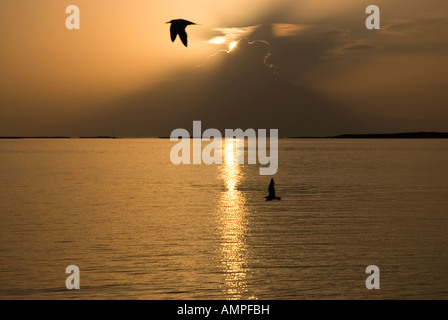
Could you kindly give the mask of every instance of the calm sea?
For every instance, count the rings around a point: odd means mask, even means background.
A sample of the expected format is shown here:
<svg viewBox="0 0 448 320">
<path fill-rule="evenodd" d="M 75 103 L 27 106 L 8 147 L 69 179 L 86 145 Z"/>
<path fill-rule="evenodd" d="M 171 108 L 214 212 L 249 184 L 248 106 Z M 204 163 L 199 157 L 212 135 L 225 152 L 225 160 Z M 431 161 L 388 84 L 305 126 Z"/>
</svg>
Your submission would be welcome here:
<svg viewBox="0 0 448 320">
<path fill-rule="evenodd" d="M 239 164 L 174 166 L 170 161 L 171 141 L 157 139 L 73 140 L 0 140 L 0 299 L 19 299 L 448 299 L 448 140 L 279 140 L 279 171 L 275 177 L 277 192 L 283 199 L 279 202 L 264 202 L 270 177 L 259 176 L 259 167 Z M 381 290 L 368 291 L 365 285 L 366 269 L 370 264 L 380 267 Z M 80 268 L 81 290 L 68 291 L 65 287 L 67 265 L 76 265 Z"/>
</svg>

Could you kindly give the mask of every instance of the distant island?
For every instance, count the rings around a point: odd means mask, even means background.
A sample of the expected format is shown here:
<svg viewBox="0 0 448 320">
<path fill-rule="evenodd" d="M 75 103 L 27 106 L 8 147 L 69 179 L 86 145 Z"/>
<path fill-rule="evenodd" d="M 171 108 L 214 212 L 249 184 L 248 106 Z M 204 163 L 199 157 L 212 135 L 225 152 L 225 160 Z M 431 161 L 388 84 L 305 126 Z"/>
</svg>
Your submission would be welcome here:
<svg viewBox="0 0 448 320">
<path fill-rule="evenodd" d="M 29 137 L 23 136 L 25 137 L 15 136 L 6 136 L 4 137 L 0 137 L 0 139 L 76 139 L 76 138 L 65 136 L 37 136 Z M 119 139 L 118 137 L 106 136 L 94 136 L 90 137 L 78 137 L 78 139 Z"/>
<path fill-rule="evenodd" d="M 317 139 L 448 139 L 448 132 L 413 132 L 409 133 L 402 133 L 380 134 L 346 134 L 334 136 L 320 137 L 289 137 L 295 139 L 308 139 L 312 138 Z"/>
<path fill-rule="evenodd" d="M 118 139 L 118 137 L 108 136 L 95 136 L 91 137 L 79 137 L 79 139 Z"/>
</svg>

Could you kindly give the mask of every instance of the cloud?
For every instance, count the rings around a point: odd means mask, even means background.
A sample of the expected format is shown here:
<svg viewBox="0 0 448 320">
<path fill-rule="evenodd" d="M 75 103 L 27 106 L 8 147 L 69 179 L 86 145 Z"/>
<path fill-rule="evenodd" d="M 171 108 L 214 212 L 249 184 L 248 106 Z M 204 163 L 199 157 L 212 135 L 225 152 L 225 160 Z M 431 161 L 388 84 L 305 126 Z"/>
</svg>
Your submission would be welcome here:
<svg viewBox="0 0 448 320">
<path fill-rule="evenodd" d="M 206 73 L 213 72 L 225 73 L 238 78 L 249 76 L 251 77 L 269 75 L 275 74 L 276 67 L 268 61 L 271 55 L 271 48 L 269 42 L 258 40 L 252 42 L 245 38 L 244 39 L 239 40 L 232 50 L 221 50 L 209 57 L 203 65 L 199 66 L 197 71 Z"/>
<path fill-rule="evenodd" d="M 448 28 L 448 19 L 425 19 L 427 20 L 413 21 L 403 21 L 394 23 L 384 26 L 381 30 L 383 33 L 392 35 L 403 36 L 413 33 L 417 33 L 440 29 L 444 29 Z"/>
<path fill-rule="evenodd" d="M 404 93 L 409 86 L 403 72 L 410 68 L 388 56 L 395 41 L 381 33 L 369 33 L 367 38 L 348 29 L 324 25 L 306 25 L 282 23 L 256 26 L 232 51 L 221 50 L 205 59 L 201 65 L 191 70 L 172 73 L 169 80 L 115 103 L 109 114 L 101 117 L 101 125 L 105 128 L 115 127 L 126 136 L 167 136 L 176 128 L 191 128 L 193 120 L 202 120 L 204 127 L 223 130 L 227 128 L 252 128 L 279 129 L 282 136 L 327 135 L 351 132 L 365 133 L 369 132 L 407 130 L 413 125 L 419 131 L 418 123 L 410 118 L 417 118 L 421 110 L 419 105 L 414 106 L 416 99 L 409 99 Z M 98 119 L 91 119 L 89 127 L 98 127 Z M 396 106 L 409 106 L 406 114 Z M 394 70 L 395 80 L 390 80 L 390 70 Z M 387 112 L 378 110 L 380 105 L 387 107 Z M 424 57 L 418 58 L 421 63 L 428 60 Z M 424 83 L 428 76 L 418 78 Z M 398 83 L 403 90 L 396 90 Z M 425 70 L 424 64 L 419 68 Z M 249 30 L 242 26 L 241 30 Z M 400 42 L 408 39 L 403 37 Z"/>
<path fill-rule="evenodd" d="M 299 35 L 305 31 L 313 27 L 311 25 L 289 24 L 273 24 L 272 27 L 272 32 L 275 37 L 291 37 Z"/>
<path fill-rule="evenodd" d="M 352 44 L 354 45 L 350 45 L 343 48 L 342 50 L 345 52 L 361 51 L 368 50 L 376 48 L 377 47 L 372 45 L 366 44 Z"/>
<path fill-rule="evenodd" d="M 217 28 L 213 29 L 217 34 L 212 38 L 207 41 L 208 43 L 215 44 L 228 44 L 232 42 L 238 41 L 241 39 L 246 37 L 255 30 L 258 26 L 250 26 L 246 27 L 233 27 Z"/>
<path fill-rule="evenodd" d="M 20 5 L 8 4 L 8 10 L 0 10 L 4 45 L 1 52 L 2 105 L 0 127 L 5 134 L 30 128 L 40 136 L 44 132 L 62 134 L 100 135 L 114 127 L 125 135 L 142 136 L 167 134 L 172 127 L 187 126 L 191 118 L 206 119 L 218 126 L 278 126 L 282 133 L 323 135 L 336 130 L 343 132 L 355 131 L 354 123 L 363 116 L 347 117 L 357 111 L 382 113 L 383 118 L 395 119 L 390 127 L 395 131 L 410 116 L 416 119 L 427 117 L 445 128 L 448 124 L 445 110 L 447 69 L 444 57 L 447 51 L 447 0 L 432 0 L 410 4 L 408 0 L 380 1 L 382 12 L 382 31 L 367 31 L 364 26 L 366 4 L 358 0 L 327 1 L 255 0 L 240 2 L 231 0 L 224 2 L 201 1 L 199 7 L 180 0 L 175 7 L 165 2 L 146 1 L 143 9 L 123 10 L 109 6 L 107 13 L 90 20 L 87 31 L 68 36 L 63 29 L 50 27 L 61 23 L 43 4 L 28 12 L 21 12 Z M 192 45 L 187 49 L 169 40 L 167 25 L 162 23 L 174 17 L 183 16 L 202 25 L 188 30 Z M 222 51 L 206 59 L 211 52 L 247 37 L 248 43 L 229 53 Z M 13 17 L 24 13 L 26 17 L 20 20 L 32 22 L 43 14 L 47 17 L 31 29 Z M 119 34 L 109 32 L 110 18 L 120 16 Z M 82 121 L 93 112 L 88 125 Z M 326 128 L 323 124 L 328 119 L 334 119 Z M 203 67 L 191 70 L 199 62 Z M 376 127 L 376 119 L 368 122 Z M 143 85 L 157 81 L 157 85 Z"/>
<path fill-rule="evenodd" d="M 335 48 L 332 52 L 335 54 L 352 54 L 359 53 L 372 50 L 375 49 L 381 48 L 381 46 L 376 44 L 374 44 L 364 39 L 362 39 L 355 41 L 346 43 L 339 47 Z"/>
<path fill-rule="evenodd" d="M 276 63 L 282 61 L 282 56 L 275 57 L 274 51 L 284 53 L 284 48 L 274 47 L 269 41 L 241 39 L 232 51 L 222 50 L 207 58 L 203 64 L 189 72 L 181 72 L 172 76 L 173 80 L 164 82 L 152 88 L 122 100 L 113 107 L 108 115 L 101 117 L 103 127 L 114 127 L 127 136 L 167 136 L 175 128 L 190 128 L 194 120 L 202 120 L 204 126 L 221 130 L 229 128 L 250 128 L 279 129 L 282 136 L 307 135 L 330 135 L 344 132 L 351 128 L 358 132 L 362 125 L 362 121 L 355 119 L 341 106 L 303 84 L 296 84 L 286 68 L 291 65 L 291 58 L 287 56 L 287 63 L 280 68 Z M 338 37 L 337 33 L 329 33 L 324 38 Z M 91 126 L 99 119 L 90 119 Z M 301 59 L 300 54 L 292 60 Z M 290 46 L 288 41 L 281 46 Z M 308 52 L 303 52 L 304 58 Z"/>
<path fill-rule="evenodd" d="M 334 56 L 336 49 L 346 46 L 353 41 L 350 36 L 350 32 L 347 30 L 330 26 L 314 25 L 270 24 L 261 26 L 254 31 L 248 38 L 252 40 L 263 39 L 270 43 L 272 50 L 272 55 L 271 62 L 277 66 L 279 75 L 285 80 L 298 81 L 304 81 L 309 72 L 313 71 L 321 64 L 323 60 Z"/>
</svg>

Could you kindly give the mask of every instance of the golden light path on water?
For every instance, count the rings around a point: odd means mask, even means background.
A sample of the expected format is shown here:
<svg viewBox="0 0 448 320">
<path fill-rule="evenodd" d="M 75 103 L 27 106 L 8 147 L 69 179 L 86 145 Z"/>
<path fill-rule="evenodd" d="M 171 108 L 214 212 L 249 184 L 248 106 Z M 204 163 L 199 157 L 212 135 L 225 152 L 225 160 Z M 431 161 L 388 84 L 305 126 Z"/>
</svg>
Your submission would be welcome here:
<svg viewBox="0 0 448 320">
<path fill-rule="evenodd" d="M 248 247 L 246 243 L 246 237 L 248 229 L 248 222 L 247 217 L 249 212 L 245 206 L 246 199 L 242 193 L 237 190 L 237 184 L 245 177 L 236 159 L 237 151 L 237 144 L 235 139 L 227 139 L 225 143 L 225 162 L 221 168 L 221 179 L 225 182 L 226 190 L 222 195 L 219 203 L 220 223 L 222 241 L 221 244 L 221 262 L 224 270 L 224 290 L 230 299 L 240 299 L 248 294 L 247 283 L 248 270 L 247 266 L 248 252 Z"/>
</svg>

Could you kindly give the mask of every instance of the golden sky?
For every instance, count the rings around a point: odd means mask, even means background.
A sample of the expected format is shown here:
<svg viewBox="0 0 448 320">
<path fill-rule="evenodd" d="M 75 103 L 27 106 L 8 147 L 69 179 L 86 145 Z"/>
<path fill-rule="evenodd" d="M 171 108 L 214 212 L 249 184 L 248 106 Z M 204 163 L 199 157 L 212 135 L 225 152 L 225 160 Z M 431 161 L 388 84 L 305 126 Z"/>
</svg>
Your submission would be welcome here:
<svg viewBox="0 0 448 320">
<path fill-rule="evenodd" d="M 196 0 L 192 1 L 114 0 L 9 0 L 0 2 L 0 135 L 107 135 L 111 126 L 120 128 L 123 136 L 150 136 L 165 135 L 179 126 L 191 126 L 191 120 L 206 120 L 210 126 L 229 128 L 237 125 L 242 127 L 271 126 L 285 135 L 321 135 L 351 132 L 414 131 L 448 131 L 447 91 L 448 79 L 448 2 L 444 0 L 390 0 L 386 1 L 334 0 Z M 167 21 L 183 17 L 200 25 L 188 27 L 189 47 L 185 49 L 179 41 L 171 43 Z M 368 31 L 365 27 L 365 8 L 371 3 L 381 8 L 381 30 Z M 81 30 L 65 29 L 65 8 L 72 4 L 78 5 L 81 12 Z M 219 52 L 242 38 L 250 39 L 249 44 L 231 52 Z M 286 117 L 270 118 L 261 113 L 273 108 L 280 108 Z M 266 70 L 272 73 L 273 79 L 264 79 Z M 220 112 L 211 112 L 218 107 Z"/>
</svg>

